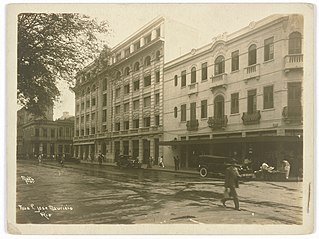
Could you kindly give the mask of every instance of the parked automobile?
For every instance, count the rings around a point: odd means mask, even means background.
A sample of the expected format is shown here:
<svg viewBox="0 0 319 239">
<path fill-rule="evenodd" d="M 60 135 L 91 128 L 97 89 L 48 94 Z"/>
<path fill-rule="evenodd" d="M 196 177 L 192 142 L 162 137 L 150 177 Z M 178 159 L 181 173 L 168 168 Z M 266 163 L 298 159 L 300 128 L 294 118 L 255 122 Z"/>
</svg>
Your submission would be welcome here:
<svg viewBox="0 0 319 239">
<path fill-rule="evenodd" d="M 139 158 L 134 158 L 130 155 L 119 155 L 116 162 L 117 162 L 117 166 L 121 168 L 141 168 L 141 164 L 138 159 Z"/>
<path fill-rule="evenodd" d="M 232 159 L 231 157 L 227 157 L 210 155 L 200 155 L 198 159 L 199 165 L 198 169 L 201 177 L 207 177 L 209 173 L 210 174 L 222 176 L 224 176 L 226 168 L 229 166 L 229 161 L 230 163 Z M 239 174 L 244 178 L 253 178 L 254 176 L 253 170 L 247 168 L 243 168 L 241 164 L 237 164 Z"/>
</svg>

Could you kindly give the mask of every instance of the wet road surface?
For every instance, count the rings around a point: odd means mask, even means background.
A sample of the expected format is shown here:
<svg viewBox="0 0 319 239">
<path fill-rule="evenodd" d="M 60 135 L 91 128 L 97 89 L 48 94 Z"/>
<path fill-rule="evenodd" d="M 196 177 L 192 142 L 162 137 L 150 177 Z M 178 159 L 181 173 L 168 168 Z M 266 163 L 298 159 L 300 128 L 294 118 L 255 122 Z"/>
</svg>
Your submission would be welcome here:
<svg viewBox="0 0 319 239">
<path fill-rule="evenodd" d="M 242 211 L 234 211 L 232 201 L 227 202 L 227 208 L 222 207 L 220 202 L 223 192 L 223 180 L 208 178 L 201 178 L 197 175 L 178 173 L 155 171 L 144 169 L 121 169 L 110 167 L 86 164 L 66 164 L 63 169 L 57 164 L 44 164 L 38 165 L 34 162 L 18 162 L 17 169 L 17 223 L 62 224 L 146 224 L 150 223 L 161 224 L 242 224 L 302 224 L 302 184 L 297 182 L 257 182 L 253 181 L 241 183 L 238 192 Z"/>
</svg>

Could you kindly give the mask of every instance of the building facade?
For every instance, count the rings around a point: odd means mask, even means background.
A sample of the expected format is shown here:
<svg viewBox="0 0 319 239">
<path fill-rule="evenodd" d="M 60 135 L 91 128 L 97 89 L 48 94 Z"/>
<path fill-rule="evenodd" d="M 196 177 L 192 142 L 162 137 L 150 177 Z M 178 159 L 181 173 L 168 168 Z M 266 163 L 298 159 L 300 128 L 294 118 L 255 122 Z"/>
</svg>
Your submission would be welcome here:
<svg viewBox="0 0 319 239">
<path fill-rule="evenodd" d="M 162 145 L 166 164 L 174 165 L 173 157 L 178 155 L 181 160 L 181 167 L 190 168 L 198 167 L 197 157 L 201 154 L 209 154 L 234 157 L 240 160 L 251 158 L 254 169 L 258 169 L 263 161 L 280 169 L 283 158 L 291 162 L 291 175 L 297 175 L 301 172 L 302 166 L 303 144 L 302 99 L 303 65 L 303 18 L 299 15 L 274 15 L 257 22 L 252 22 L 246 27 L 231 34 L 224 33 L 214 38 L 211 43 L 190 52 L 165 64 L 164 69 L 164 118 L 163 122 L 164 130 Z"/>
<path fill-rule="evenodd" d="M 173 31 L 185 29 L 185 26 L 177 22 L 159 17 L 147 24 L 122 42 L 111 49 L 106 64 L 102 65 L 96 62 L 92 63 L 77 75 L 76 84 L 74 88 L 76 103 L 75 137 L 74 142 L 75 148 L 74 155 L 84 160 L 94 159 L 100 150 L 106 156 L 107 162 L 114 162 L 117 156 L 121 154 L 139 157 L 140 161 L 147 163 L 151 156 L 156 163 L 158 158 L 162 153 L 159 143 L 162 139 L 163 129 L 163 95 L 164 57 L 166 53 L 171 58 L 176 53 L 188 48 L 182 38 L 178 40 L 170 37 Z M 196 31 L 185 32 L 189 38 L 197 38 Z M 179 44 L 180 48 L 172 47 Z"/>
<path fill-rule="evenodd" d="M 35 117 L 31 115 L 24 109 L 18 110 L 18 130 L 17 155 L 18 159 L 32 159 L 36 157 L 40 154 L 46 159 L 52 159 L 63 155 L 64 154 L 71 156 L 73 151 L 73 139 L 74 117 L 70 117 L 66 111 L 61 118 L 53 121 L 53 110 L 51 107 L 46 113 L 44 117 Z"/>
</svg>

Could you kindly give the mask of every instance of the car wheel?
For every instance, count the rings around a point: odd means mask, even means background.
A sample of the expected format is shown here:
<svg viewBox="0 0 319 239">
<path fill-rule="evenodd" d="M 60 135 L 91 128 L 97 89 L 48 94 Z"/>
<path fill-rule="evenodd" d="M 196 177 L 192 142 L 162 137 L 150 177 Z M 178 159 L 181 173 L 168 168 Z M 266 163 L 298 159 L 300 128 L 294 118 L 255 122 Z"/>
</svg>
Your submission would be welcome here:
<svg viewBox="0 0 319 239">
<path fill-rule="evenodd" d="M 207 168 L 203 167 L 204 168 L 201 168 L 199 172 L 201 177 L 207 177 L 208 173 L 208 172 Z"/>
</svg>

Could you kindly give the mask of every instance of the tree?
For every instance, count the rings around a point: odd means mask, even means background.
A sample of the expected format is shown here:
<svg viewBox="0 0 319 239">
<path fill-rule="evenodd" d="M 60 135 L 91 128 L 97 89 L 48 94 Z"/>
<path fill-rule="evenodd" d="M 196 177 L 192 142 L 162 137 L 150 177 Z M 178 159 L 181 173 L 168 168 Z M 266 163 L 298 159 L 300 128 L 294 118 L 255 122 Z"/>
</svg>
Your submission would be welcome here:
<svg viewBox="0 0 319 239">
<path fill-rule="evenodd" d="M 101 50 L 107 48 L 99 38 L 100 34 L 105 34 L 109 32 L 109 27 L 106 21 L 98 23 L 96 19 L 92 19 L 87 16 L 78 14 L 34 13 L 24 13 L 18 15 L 18 41 L 17 50 L 18 54 L 17 59 L 17 99 L 19 104 L 23 106 L 31 113 L 41 116 L 48 106 L 52 106 L 59 96 L 60 92 L 56 85 L 59 81 L 64 80 L 71 86 L 76 73 L 90 61 L 96 58 Z"/>
</svg>

